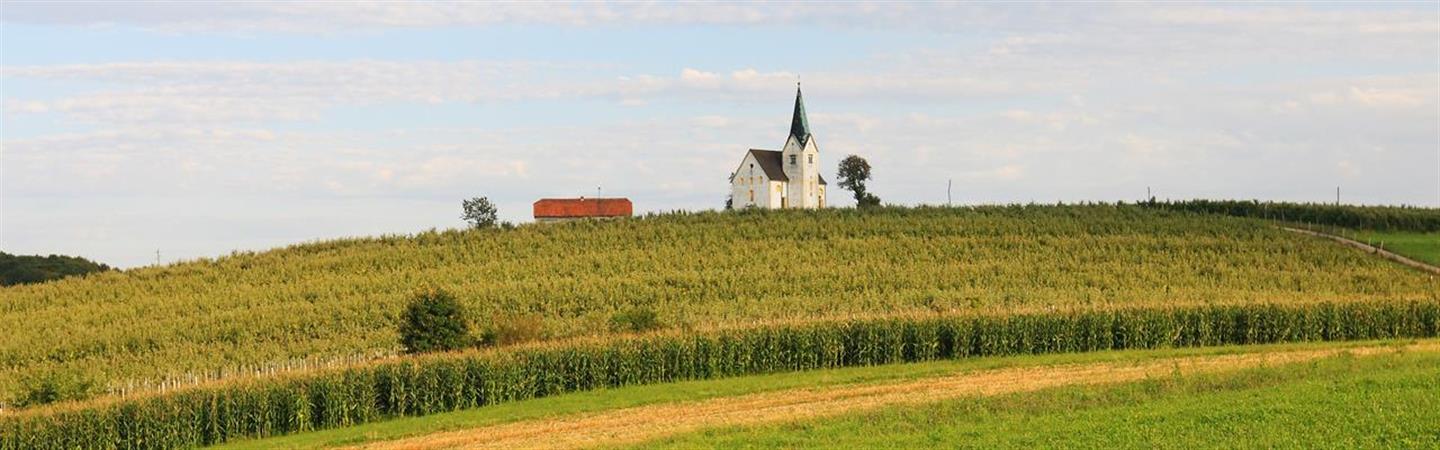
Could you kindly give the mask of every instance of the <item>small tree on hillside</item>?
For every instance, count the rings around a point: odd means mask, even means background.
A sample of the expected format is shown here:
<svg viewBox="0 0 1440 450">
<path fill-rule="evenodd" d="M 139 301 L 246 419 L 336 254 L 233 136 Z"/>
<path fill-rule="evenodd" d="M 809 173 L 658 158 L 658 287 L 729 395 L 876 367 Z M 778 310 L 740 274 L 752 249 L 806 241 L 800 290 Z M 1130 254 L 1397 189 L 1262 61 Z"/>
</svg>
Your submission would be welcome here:
<svg viewBox="0 0 1440 450">
<path fill-rule="evenodd" d="M 858 207 L 862 208 L 880 205 L 880 199 L 866 190 L 866 183 L 871 177 L 871 167 L 865 159 L 855 155 L 849 155 L 840 162 L 838 171 L 839 179 L 839 186 L 844 189 L 852 191 Z"/>
<path fill-rule="evenodd" d="M 465 347 L 471 343 L 468 325 L 465 320 L 463 309 L 453 296 L 442 290 L 434 289 L 417 294 L 408 304 L 399 327 L 402 345 L 407 353 L 418 353 L 453 350 Z"/>
<path fill-rule="evenodd" d="M 88 375 L 75 372 L 51 372 L 46 374 L 27 376 L 20 379 L 21 394 L 13 401 L 16 407 L 30 407 L 64 401 L 81 400 L 93 397 L 98 391 L 96 382 Z"/>
<path fill-rule="evenodd" d="M 497 209 L 493 203 L 486 197 L 478 197 L 462 201 L 463 215 L 461 217 L 475 228 L 486 228 L 493 227 L 497 222 Z"/>
</svg>

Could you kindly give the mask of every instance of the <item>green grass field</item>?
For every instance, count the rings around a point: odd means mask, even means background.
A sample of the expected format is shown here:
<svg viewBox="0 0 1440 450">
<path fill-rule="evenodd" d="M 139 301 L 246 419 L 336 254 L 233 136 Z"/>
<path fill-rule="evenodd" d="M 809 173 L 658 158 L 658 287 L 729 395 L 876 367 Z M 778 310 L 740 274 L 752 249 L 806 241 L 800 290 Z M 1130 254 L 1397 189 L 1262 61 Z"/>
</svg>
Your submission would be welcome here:
<svg viewBox="0 0 1440 450">
<path fill-rule="evenodd" d="M 1381 247 L 1385 249 L 1431 265 L 1440 265 L 1440 232 L 1423 233 L 1417 232 L 1396 232 L 1362 231 L 1355 234 L 1357 240 Z"/>
<path fill-rule="evenodd" d="M 1337 357 L 1306 364 L 1249 369 L 1236 373 L 1177 377 L 1109 386 L 1068 387 L 993 398 L 962 399 L 912 407 L 897 407 L 828 419 L 769 426 L 722 429 L 689 434 L 639 446 L 643 448 L 1233 448 L 1433 448 L 1440 446 L 1440 389 L 1440 355 L 1432 353 L 1358 358 Z"/>
<path fill-rule="evenodd" d="M 1067 432 L 1077 432 L 1094 445 L 1147 446 L 1161 437 L 1203 431 L 1212 423 L 1227 425 L 1227 430 L 1263 432 L 1266 427 L 1281 427 L 1291 422 L 1264 421 L 1266 411 L 1283 412 L 1299 420 L 1363 417 L 1325 429 L 1321 436 L 1344 435 L 1331 443 L 1418 445 L 1427 442 L 1424 427 L 1436 417 L 1440 400 L 1431 396 L 1440 381 L 1432 372 L 1440 362 L 1440 355 L 1428 352 L 1355 358 L 1338 356 L 1301 364 L 1270 366 L 1217 375 L 1192 375 L 1102 387 L 1068 387 L 991 398 L 976 398 L 813 421 L 757 428 L 721 429 L 679 436 L 645 444 L 654 447 L 929 447 L 1062 445 Z M 1375 341 L 1021 356 L 874 366 L 609 389 L 266 439 L 235 442 L 217 448 L 331 448 L 530 420 L 539 420 L 642 406 L 697 401 L 800 388 L 871 385 L 990 369 L 1036 367 L 1057 364 L 1136 363 L 1181 356 L 1238 355 L 1291 350 L 1354 348 L 1375 345 Z M 1321 442 L 1292 434 L 1278 435 L 1264 442 L 1290 447 L 1297 443 Z M 1410 404 L 1431 407 L 1429 410 L 1376 409 L 1377 404 Z M 1106 432 L 1105 428 L 1140 423 L 1145 427 L 1121 434 Z M 1030 429 L 1043 420 L 1046 428 Z M 1014 439 L 989 435 L 1003 432 Z M 1299 440 L 1285 444 L 1285 435 Z M 1363 401 L 1359 406 L 1344 404 L 1351 401 Z"/>
<path fill-rule="evenodd" d="M 102 391 L 144 391 L 165 380 L 178 385 L 279 369 L 303 370 L 337 360 L 364 361 L 398 352 L 395 320 L 407 298 L 420 289 L 440 286 L 458 295 L 478 327 L 516 315 L 540 318 L 545 339 L 604 334 L 615 313 L 637 307 L 656 311 L 663 326 L 671 329 L 724 328 L 776 321 L 904 313 L 995 312 L 1055 308 L 1095 308 L 1213 303 L 1294 303 L 1429 299 L 1437 297 L 1437 280 L 1329 242 L 1280 232 L 1261 220 L 1173 212 L 1129 206 L 1095 205 L 676 214 L 634 220 L 521 227 L 515 230 L 451 231 L 314 243 L 271 251 L 0 289 L 0 387 L 0 399 L 16 396 L 21 380 L 72 372 L 96 382 Z"/>
</svg>

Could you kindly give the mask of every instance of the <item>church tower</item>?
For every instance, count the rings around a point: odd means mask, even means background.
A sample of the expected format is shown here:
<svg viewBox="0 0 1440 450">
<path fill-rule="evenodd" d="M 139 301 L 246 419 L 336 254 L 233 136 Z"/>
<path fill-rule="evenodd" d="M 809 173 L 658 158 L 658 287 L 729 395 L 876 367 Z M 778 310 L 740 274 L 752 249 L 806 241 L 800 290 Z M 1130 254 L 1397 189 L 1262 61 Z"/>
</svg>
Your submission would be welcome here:
<svg viewBox="0 0 1440 450">
<path fill-rule="evenodd" d="M 800 87 L 798 83 L 790 132 L 782 150 L 782 169 L 788 181 L 785 196 L 785 207 L 814 208 L 825 206 L 824 180 L 820 175 L 818 148 L 810 129 L 806 115 Z"/>
</svg>

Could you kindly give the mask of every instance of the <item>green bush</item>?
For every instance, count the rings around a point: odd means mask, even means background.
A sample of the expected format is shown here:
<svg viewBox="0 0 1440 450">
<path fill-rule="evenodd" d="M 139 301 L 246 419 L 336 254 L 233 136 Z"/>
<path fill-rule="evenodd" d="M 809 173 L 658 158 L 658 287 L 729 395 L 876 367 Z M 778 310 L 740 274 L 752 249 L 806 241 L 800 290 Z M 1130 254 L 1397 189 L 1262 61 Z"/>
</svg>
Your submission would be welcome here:
<svg viewBox="0 0 1440 450">
<path fill-rule="evenodd" d="M 94 380 L 83 374 L 67 372 L 54 372 L 37 376 L 28 377 L 22 380 L 21 386 L 21 392 L 18 398 L 13 402 L 15 406 L 23 408 L 65 401 L 82 400 L 90 398 L 98 393 L 98 388 Z"/>
<path fill-rule="evenodd" d="M 432 289 L 416 295 L 407 306 L 399 328 L 402 343 L 407 353 L 419 353 L 454 350 L 466 347 L 472 342 L 463 309 L 453 296 L 442 290 Z"/>
<path fill-rule="evenodd" d="M 653 309 L 637 306 L 625 310 L 615 314 L 610 321 L 610 330 L 613 332 L 642 332 L 654 330 L 660 328 L 660 325 L 657 314 Z"/>
<path fill-rule="evenodd" d="M 536 341 L 545 338 L 545 328 L 543 319 L 534 315 L 524 315 L 520 316 L 510 316 L 497 319 L 483 332 L 479 341 L 480 345 L 504 346 Z"/>
</svg>

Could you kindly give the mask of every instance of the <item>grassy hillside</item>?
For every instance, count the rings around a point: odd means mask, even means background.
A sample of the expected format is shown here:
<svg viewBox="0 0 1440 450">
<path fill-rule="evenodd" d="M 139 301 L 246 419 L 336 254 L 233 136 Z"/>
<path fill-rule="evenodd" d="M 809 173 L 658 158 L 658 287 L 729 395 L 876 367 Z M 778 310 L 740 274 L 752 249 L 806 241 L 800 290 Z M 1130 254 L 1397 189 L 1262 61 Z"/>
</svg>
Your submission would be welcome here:
<svg viewBox="0 0 1440 450">
<path fill-rule="evenodd" d="M 1051 448 L 1234 448 L 1237 444 L 1251 448 L 1436 448 L 1440 443 L 1435 424 L 1440 423 L 1440 377 L 1434 376 L 1440 353 L 1411 352 L 1359 358 L 1333 358 L 1311 363 L 1258 368 L 1239 372 L 1198 376 L 1176 374 L 1170 377 L 1110 386 L 1069 387 L 993 398 L 969 398 L 916 406 L 899 406 L 819 420 L 698 432 L 632 448 Z"/>
<path fill-rule="evenodd" d="M 677 215 L 613 222 L 529 226 L 514 230 L 453 231 L 316 243 L 272 251 L 0 290 L 0 327 L 9 332 L 0 345 L 0 392 L 14 393 L 22 379 L 57 372 L 80 372 L 112 390 L 138 381 L 172 378 L 181 381 L 309 361 L 389 355 L 398 350 L 394 322 L 407 296 L 424 287 L 440 286 L 458 295 L 479 325 L 520 314 L 540 318 L 548 338 L 604 334 L 613 314 L 636 306 L 656 310 L 664 327 L 724 327 L 776 320 L 879 314 L 1246 302 L 1303 303 L 1437 298 L 1435 279 L 1324 241 L 1278 231 L 1258 220 L 1115 206 L 1032 206 L 941 209 L 836 210 Z"/>
</svg>

